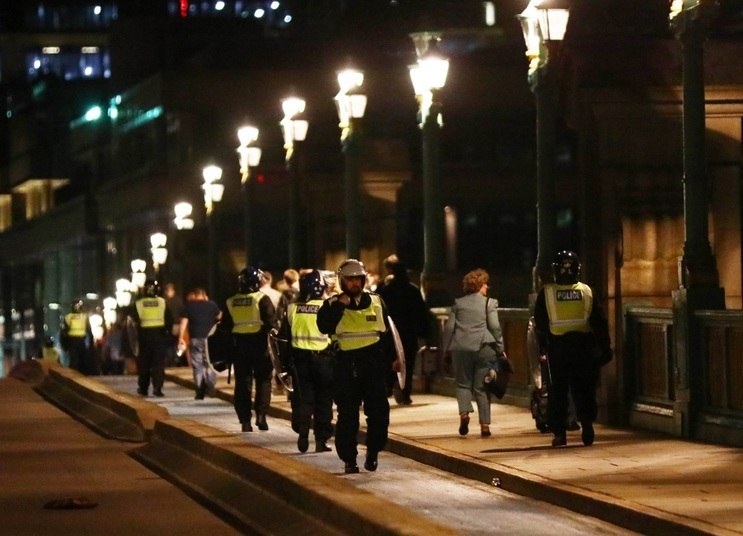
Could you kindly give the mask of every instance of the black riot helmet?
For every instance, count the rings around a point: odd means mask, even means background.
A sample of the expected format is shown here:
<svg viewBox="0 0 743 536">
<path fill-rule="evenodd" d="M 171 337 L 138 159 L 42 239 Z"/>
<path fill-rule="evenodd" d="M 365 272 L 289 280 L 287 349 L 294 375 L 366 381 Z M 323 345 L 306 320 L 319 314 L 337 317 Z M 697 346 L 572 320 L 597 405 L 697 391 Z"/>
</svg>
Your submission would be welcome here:
<svg viewBox="0 0 743 536">
<path fill-rule="evenodd" d="M 581 265 L 579 257 L 574 251 L 564 250 L 557 254 L 552 265 L 552 269 L 556 284 L 572 284 L 578 282 Z"/>
<path fill-rule="evenodd" d="M 325 280 L 321 273 L 317 270 L 313 270 L 300 276 L 299 283 L 299 300 L 306 301 L 313 299 L 320 299 L 322 298 L 327 287 Z"/>
<path fill-rule="evenodd" d="M 255 292 L 256 292 L 260 289 L 262 272 L 255 267 L 249 266 L 241 271 L 238 275 L 238 291 L 245 294 Z"/>
<path fill-rule="evenodd" d="M 146 297 L 156 297 L 160 295 L 160 288 L 159 284 L 157 280 L 153 278 L 147 278 L 143 288 L 143 292 Z"/>
</svg>

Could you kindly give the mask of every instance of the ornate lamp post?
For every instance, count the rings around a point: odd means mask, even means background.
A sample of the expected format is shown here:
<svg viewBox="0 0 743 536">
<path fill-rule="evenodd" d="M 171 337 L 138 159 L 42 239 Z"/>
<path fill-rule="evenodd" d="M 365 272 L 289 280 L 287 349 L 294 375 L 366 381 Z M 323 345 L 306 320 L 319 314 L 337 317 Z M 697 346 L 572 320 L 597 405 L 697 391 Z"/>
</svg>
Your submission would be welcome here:
<svg viewBox="0 0 743 536">
<path fill-rule="evenodd" d="M 157 279 L 160 280 L 161 276 L 161 267 L 167 261 L 168 251 L 166 247 L 167 241 L 167 237 L 164 233 L 159 232 L 151 234 L 150 238 L 152 259 L 154 272 Z"/>
<path fill-rule="evenodd" d="M 210 165 L 203 168 L 202 174 L 204 181 L 202 187 L 204 191 L 204 198 L 208 231 L 208 283 L 209 293 L 211 297 L 215 298 L 217 294 L 217 285 L 219 269 L 217 255 L 217 234 L 216 223 L 212 214 L 215 204 L 221 201 L 224 191 L 224 185 L 220 182 L 222 175 L 222 168 L 215 165 Z"/>
<path fill-rule="evenodd" d="M 299 267 L 301 263 L 300 254 L 301 247 L 300 242 L 300 201 L 301 189 L 299 167 L 297 159 L 297 150 L 300 144 L 305 140 L 308 129 L 308 121 L 304 118 L 305 100 L 295 97 L 290 97 L 282 101 L 284 116 L 280 123 L 284 139 L 284 147 L 286 151 L 286 165 L 289 172 L 291 184 L 290 191 L 289 236 L 289 266 L 294 267 Z"/>
<path fill-rule="evenodd" d="M 536 110 L 537 222 L 538 247 L 536 262 L 533 269 L 532 292 L 536 295 L 543 283 L 551 280 L 551 259 L 555 252 L 555 228 L 556 224 L 554 164 L 555 156 L 555 90 L 553 77 L 549 75 L 549 42 L 562 42 L 570 13 L 564 1 L 532 0 L 519 16 L 523 31 L 529 65 L 528 81 L 535 96 Z"/>
<path fill-rule="evenodd" d="M 260 162 L 262 151 L 261 149 L 251 144 L 257 141 L 259 133 L 259 129 L 253 126 L 243 126 L 238 129 L 237 133 L 239 144 L 237 151 L 239 155 L 239 160 L 241 177 L 241 181 L 244 197 L 244 238 L 245 260 L 246 266 L 250 265 L 251 251 L 252 247 L 251 234 L 252 230 L 251 215 L 251 196 L 250 169 L 257 166 Z"/>
<path fill-rule="evenodd" d="M 137 291 L 143 287 L 146 281 L 146 261 L 142 259 L 135 259 L 130 262 L 131 272 L 131 286 Z"/>
<path fill-rule="evenodd" d="M 443 124 L 441 113 L 442 107 L 438 94 L 445 84 L 450 63 L 438 50 L 439 32 L 419 32 L 410 35 L 415 46 L 418 59 L 415 65 L 410 66 L 410 74 L 419 107 L 419 126 L 422 132 L 422 158 L 424 245 L 424 264 L 421 283 L 426 300 L 432 306 L 445 304 L 444 293 L 445 251 L 444 247 L 445 221 L 441 192 L 440 147 L 440 131 Z"/>
<path fill-rule="evenodd" d="M 706 173 L 705 108 L 703 45 L 710 26 L 718 12 L 719 5 L 716 0 L 673 0 L 669 17 L 671 28 L 682 46 L 683 92 L 683 167 L 685 239 L 681 285 L 689 289 L 718 289 L 717 296 L 710 296 L 711 300 L 704 308 L 724 308 L 724 297 L 721 306 L 719 298 L 719 276 L 709 240 L 708 214 L 709 192 Z"/>
<path fill-rule="evenodd" d="M 340 89 L 335 98 L 341 132 L 341 139 L 342 149 L 345 159 L 345 201 L 346 223 L 346 253 L 349 258 L 360 258 L 361 250 L 361 214 L 359 185 L 360 179 L 361 136 L 360 123 L 366 109 L 367 97 L 360 88 L 363 83 L 364 77 L 363 72 L 353 69 L 347 69 L 338 73 L 337 77 Z"/>
</svg>

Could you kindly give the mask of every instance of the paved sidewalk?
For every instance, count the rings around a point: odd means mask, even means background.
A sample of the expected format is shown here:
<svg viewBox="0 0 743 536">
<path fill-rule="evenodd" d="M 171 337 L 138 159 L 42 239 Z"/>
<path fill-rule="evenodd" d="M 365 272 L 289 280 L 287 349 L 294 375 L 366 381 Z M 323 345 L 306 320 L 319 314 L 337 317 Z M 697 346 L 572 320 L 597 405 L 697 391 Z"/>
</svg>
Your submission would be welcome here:
<svg viewBox="0 0 743 536">
<path fill-rule="evenodd" d="M 458 436 L 458 414 L 454 398 L 425 394 L 415 394 L 413 406 L 392 406 L 388 450 L 419 460 L 447 471 L 497 485 L 507 490 L 544 500 L 647 534 L 743 534 L 743 451 L 735 448 L 684 441 L 637 431 L 596 426 L 596 443 L 589 448 L 582 445 L 579 432 L 569 433 L 567 447 L 554 449 L 550 445 L 551 435 L 536 431 L 530 412 L 523 408 L 497 404 L 493 405 L 493 437 L 482 439 L 475 419 L 469 436 Z M 168 379 L 182 385 L 193 386 L 190 368 L 174 368 L 167 371 Z M 290 409 L 285 395 L 274 396 L 270 417 L 288 418 Z M 218 386 L 218 396 L 230 400 L 233 388 L 222 377 Z"/>
</svg>

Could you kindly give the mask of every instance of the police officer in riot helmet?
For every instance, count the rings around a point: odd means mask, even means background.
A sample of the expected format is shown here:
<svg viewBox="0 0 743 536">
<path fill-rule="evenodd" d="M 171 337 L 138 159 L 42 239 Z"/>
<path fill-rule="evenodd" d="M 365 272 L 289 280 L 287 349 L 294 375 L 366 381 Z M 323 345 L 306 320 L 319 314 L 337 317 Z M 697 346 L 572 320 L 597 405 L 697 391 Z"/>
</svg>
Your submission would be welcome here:
<svg viewBox="0 0 743 536">
<path fill-rule="evenodd" d="M 591 446 L 595 438 L 593 424 L 597 417 L 596 387 L 600 367 L 611 360 L 612 354 L 607 322 L 590 286 L 579 281 L 581 265 L 578 255 L 574 251 L 564 250 L 557 254 L 552 266 L 555 283 L 546 284 L 539 292 L 535 306 L 535 325 L 541 360 L 548 360 L 552 379 L 548 401 L 547 416 L 550 429 L 554 435 L 552 446 L 559 447 L 567 444 L 566 431 L 569 399 L 568 392 L 572 393 L 578 420 L 581 424 L 581 438 L 584 445 Z"/>
<path fill-rule="evenodd" d="M 394 360 L 395 354 L 386 308 L 380 296 L 364 290 L 367 272 L 362 262 L 355 259 L 347 259 L 339 266 L 338 273 L 342 292 L 325 300 L 318 313 L 317 321 L 320 332 L 336 337 L 338 350 L 334 359 L 333 382 L 333 392 L 338 411 L 335 439 L 337 454 L 345 463 L 345 473 L 355 473 L 359 471 L 356 461 L 357 453 L 357 436 L 359 428 L 359 412 L 362 402 L 367 421 L 367 437 L 365 470 L 376 471 L 379 454 L 387 442 L 390 409 L 387 397 L 386 377 Z"/>
<path fill-rule="evenodd" d="M 258 428 L 263 431 L 268 430 L 266 418 L 271 398 L 271 383 L 273 368 L 267 350 L 267 333 L 275 324 L 275 309 L 269 297 L 260 292 L 261 270 L 250 266 L 238 273 L 238 292 L 226 300 L 227 313 L 224 324 L 231 330 L 234 347 L 234 355 L 233 359 L 235 388 L 234 393 L 234 407 L 243 432 L 249 432 L 253 430 L 251 423 L 252 410 L 255 410 L 255 421 Z M 251 400 L 254 380 L 255 382 L 255 400 Z"/>
<path fill-rule="evenodd" d="M 154 278 L 148 278 L 145 282 L 142 296 L 136 300 L 132 312 L 132 316 L 137 326 L 139 354 L 137 363 L 138 367 L 138 394 L 144 396 L 148 395 L 150 383 L 152 384 L 154 396 L 161 397 L 165 395 L 162 390 L 165 377 L 164 373 L 168 347 L 169 331 L 173 323 L 173 318 L 164 298 L 160 296 L 160 286 Z"/>
<path fill-rule="evenodd" d="M 333 434 L 332 417 L 332 366 L 331 341 L 329 336 L 321 333 L 317 325 L 317 314 L 322 304 L 327 285 L 321 273 L 317 270 L 305 270 L 300 274 L 298 299 L 288 304 L 282 319 L 279 338 L 287 341 L 286 349 L 290 355 L 282 356 L 282 365 L 292 372 L 294 389 L 290 397 L 292 409 L 292 428 L 298 434 L 297 447 L 300 452 L 306 452 L 309 446 L 309 432 L 311 427 L 314 431 L 315 452 L 326 452 L 331 450 L 326 443 Z"/>
</svg>

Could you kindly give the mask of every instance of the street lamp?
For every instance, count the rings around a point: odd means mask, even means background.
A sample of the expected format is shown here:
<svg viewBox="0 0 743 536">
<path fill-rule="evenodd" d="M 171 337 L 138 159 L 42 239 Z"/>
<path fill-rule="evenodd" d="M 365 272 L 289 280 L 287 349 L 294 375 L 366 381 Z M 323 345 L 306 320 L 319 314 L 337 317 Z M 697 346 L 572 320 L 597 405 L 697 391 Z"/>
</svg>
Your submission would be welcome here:
<svg viewBox="0 0 743 536">
<path fill-rule="evenodd" d="M 305 100 L 295 97 L 290 97 L 282 101 L 284 116 L 280 123 L 283 135 L 286 154 L 286 163 L 291 182 L 290 195 L 289 234 L 289 266 L 294 267 L 300 267 L 300 243 L 299 238 L 300 214 L 300 196 L 301 192 L 299 167 L 296 151 L 298 144 L 305 140 L 308 128 L 308 121 L 304 118 Z"/>
<path fill-rule="evenodd" d="M 414 90 L 419 106 L 419 126 L 422 132 L 422 158 L 424 245 L 424 264 L 421 280 L 424 294 L 429 305 L 433 306 L 446 304 L 444 291 L 445 253 L 444 243 L 445 231 L 445 219 L 441 193 L 440 152 L 440 131 L 443 124 L 441 114 L 442 106 L 439 97 L 440 90 L 444 87 L 450 62 L 439 53 L 437 44 L 440 39 L 440 34 L 435 32 L 421 32 L 410 35 L 415 46 L 418 59 L 415 65 L 410 66 L 410 74 Z"/>
<path fill-rule="evenodd" d="M 115 296 L 118 307 L 123 308 L 129 307 L 131 303 L 132 294 L 131 292 L 132 288 L 132 284 L 130 280 L 123 278 L 116 280 L 115 286 L 116 290 L 115 292 Z"/>
<path fill-rule="evenodd" d="M 250 168 L 255 167 L 259 164 L 262 152 L 260 148 L 250 145 L 257 140 L 259 133 L 259 129 L 253 126 L 244 126 L 238 129 L 237 133 L 239 144 L 237 151 L 239 155 L 239 161 L 241 176 L 241 180 L 244 196 L 244 243 L 246 266 L 250 265 L 251 251 L 252 246 L 251 239 L 251 198 L 250 191 L 251 185 L 249 181 Z"/>
<path fill-rule="evenodd" d="M 204 191 L 204 198 L 208 231 L 208 288 L 210 296 L 216 297 L 218 276 L 219 269 L 217 255 L 217 231 L 212 212 L 216 203 L 221 201 L 224 191 L 224 185 L 220 182 L 222 175 L 222 168 L 215 165 L 208 165 L 202 169 L 202 174 L 204 181 L 202 187 Z"/>
<path fill-rule="evenodd" d="M 160 280 L 160 272 L 161 266 L 167 261 L 168 251 L 166 247 L 167 241 L 167 237 L 164 233 L 156 232 L 151 235 L 150 237 L 152 260 L 156 278 Z"/>
<path fill-rule="evenodd" d="M 174 207 L 174 211 L 175 217 L 173 221 L 178 230 L 191 230 L 194 226 L 194 221 L 191 217 L 193 209 L 191 203 L 185 202 L 179 202 Z"/>
<path fill-rule="evenodd" d="M 537 256 L 532 275 L 532 292 L 535 297 L 543 283 L 551 280 L 551 259 L 555 251 L 555 234 L 556 222 L 554 169 L 556 128 L 555 91 L 553 77 L 549 76 L 549 54 L 548 43 L 563 41 L 569 16 L 568 5 L 562 0 L 532 0 L 519 16 L 526 46 L 526 54 L 529 60 L 528 80 L 535 96 L 536 110 L 537 232 L 538 243 Z"/>
<path fill-rule="evenodd" d="M 345 199 L 346 225 L 346 252 L 348 258 L 360 258 L 361 248 L 361 213 L 359 187 L 360 173 L 361 139 L 360 122 L 364 115 L 367 102 L 367 97 L 361 90 L 364 78 L 363 72 L 353 69 L 346 69 L 338 73 L 337 77 L 340 89 L 335 98 L 341 132 L 341 142 L 345 160 Z"/>
<path fill-rule="evenodd" d="M 130 262 L 131 272 L 131 281 L 132 287 L 136 288 L 137 290 L 143 287 L 146 281 L 146 261 L 142 259 L 135 259 Z"/>
</svg>

